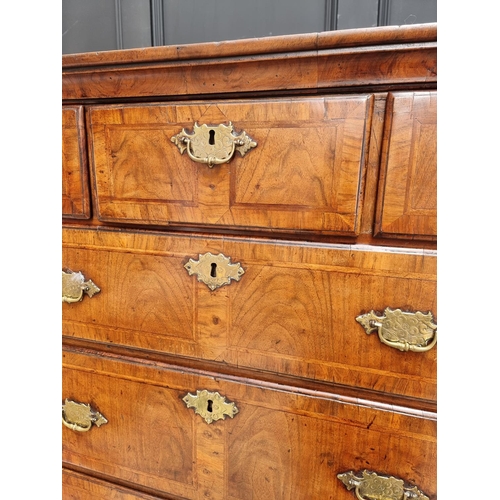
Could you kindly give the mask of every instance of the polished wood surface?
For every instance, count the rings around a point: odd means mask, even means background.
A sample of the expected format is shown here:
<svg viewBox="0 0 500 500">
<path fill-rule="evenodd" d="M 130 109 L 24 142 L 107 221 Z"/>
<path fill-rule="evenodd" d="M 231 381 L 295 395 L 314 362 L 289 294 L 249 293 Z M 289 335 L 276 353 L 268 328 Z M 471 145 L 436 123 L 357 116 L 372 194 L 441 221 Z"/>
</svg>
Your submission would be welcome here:
<svg viewBox="0 0 500 500">
<path fill-rule="evenodd" d="M 366 155 L 367 131 L 370 126 L 372 96 L 367 95 L 328 98 L 201 102 L 197 104 L 150 106 L 119 106 L 93 107 L 89 113 L 92 167 L 95 175 L 98 218 L 103 221 L 134 222 L 157 225 L 196 224 L 252 229 L 310 231 L 353 235 L 358 232 L 361 193 Z M 194 124 L 223 124 L 232 122 L 237 131 L 243 130 L 258 144 L 242 158 L 237 152 L 228 163 L 212 168 L 194 161 L 180 151 L 169 139 L 184 129 L 191 132 Z"/>
<path fill-rule="evenodd" d="M 86 146 L 86 141 L 83 106 L 64 106 L 62 113 L 62 211 L 63 217 L 81 219 L 86 219 L 90 218 L 90 206 L 89 187 L 88 166 Z"/>
<path fill-rule="evenodd" d="M 167 60 L 186 60 L 218 57 L 241 56 L 250 56 L 260 54 L 288 54 L 297 52 L 358 47 L 432 43 L 437 41 L 437 23 L 432 23 L 418 25 L 392 26 L 289 35 L 258 38 L 253 38 L 249 40 L 231 40 L 225 41 L 133 49 L 114 51 L 91 52 L 79 54 L 66 54 L 62 56 L 63 68 L 69 68 L 96 67 L 104 65 L 137 64 L 160 62 Z"/>
<path fill-rule="evenodd" d="M 98 499 L 115 500 L 159 500 L 159 497 L 149 495 L 121 486 L 98 479 L 67 469 L 63 469 L 62 480 L 62 497 L 66 500 L 94 500 Z"/>
<path fill-rule="evenodd" d="M 380 314 L 387 308 L 431 314 L 438 323 L 437 284 L 436 170 L 437 28 L 435 24 L 357 30 L 63 56 L 63 255 L 62 268 L 84 273 L 101 291 L 76 303 L 62 303 L 63 363 L 63 399 L 89 404 L 109 421 L 84 433 L 63 426 L 63 499 L 217 499 L 348 500 L 356 497 L 336 477 L 341 472 L 368 470 L 399 478 L 436 500 L 437 345 L 425 353 L 403 352 L 382 343 L 376 332 L 368 335 L 355 318 L 372 310 Z M 212 169 L 181 154 L 170 137 L 196 124 L 233 124 L 236 133 L 244 130 L 258 146 Z M 183 267 L 207 252 L 224 254 L 245 270 L 239 281 L 211 290 Z M 239 408 L 235 417 L 208 424 L 181 400 L 201 389 L 219 392 Z"/>
<path fill-rule="evenodd" d="M 387 100 L 387 116 L 381 163 L 379 205 L 375 226 L 375 233 L 397 237 L 432 239 L 437 238 L 437 92 L 433 92 L 389 93 Z"/>
<path fill-rule="evenodd" d="M 432 472 L 435 467 L 435 419 L 394 413 L 363 406 L 341 403 L 327 397 L 300 396 L 276 386 L 266 386 L 252 380 L 228 380 L 188 369 L 179 370 L 167 365 L 120 359 L 105 353 L 80 353 L 67 350 L 63 354 L 63 396 L 85 402 L 89 401 L 108 419 L 108 423 L 83 434 L 63 428 L 63 458 L 66 462 L 130 484 L 136 484 L 150 491 L 167 492 L 190 499 L 211 498 L 217 499 L 322 498 L 350 499 L 350 495 L 336 476 L 337 471 L 370 468 L 408 479 L 430 494 L 434 494 Z M 216 391 L 237 405 L 239 411 L 234 417 L 208 424 L 181 400 L 188 393 L 196 393 L 197 388 Z"/>
<path fill-rule="evenodd" d="M 262 41 L 244 40 L 230 42 L 200 44 L 196 46 L 140 49 L 104 53 L 82 56 L 63 56 L 63 99 L 136 98 L 269 91 L 316 90 L 326 88 L 347 88 L 355 86 L 415 83 L 425 84 L 437 81 L 437 29 L 436 24 L 410 27 L 389 27 L 355 30 L 351 33 L 311 34 L 307 36 L 284 36 Z M 293 65 L 282 53 L 293 52 Z"/>
<path fill-rule="evenodd" d="M 358 315 L 373 310 L 383 311 L 386 307 L 436 312 L 436 257 L 434 253 L 409 250 L 403 252 L 369 247 L 354 249 L 345 245 L 309 246 L 292 242 L 260 241 L 240 239 L 188 237 L 128 232 L 71 230 L 63 230 L 63 259 L 68 268 L 81 270 L 101 288 L 101 294 L 77 304 L 63 304 L 64 319 L 63 332 L 67 336 L 131 346 L 188 357 L 217 361 L 235 367 L 245 367 L 348 385 L 435 401 L 437 347 L 425 353 L 402 352 L 381 344 L 375 333 L 369 337 L 355 319 Z M 239 262 L 246 272 L 239 281 L 213 291 L 188 274 L 184 266 L 188 260 L 206 252 L 231 256 L 233 262 Z"/>
</svg>

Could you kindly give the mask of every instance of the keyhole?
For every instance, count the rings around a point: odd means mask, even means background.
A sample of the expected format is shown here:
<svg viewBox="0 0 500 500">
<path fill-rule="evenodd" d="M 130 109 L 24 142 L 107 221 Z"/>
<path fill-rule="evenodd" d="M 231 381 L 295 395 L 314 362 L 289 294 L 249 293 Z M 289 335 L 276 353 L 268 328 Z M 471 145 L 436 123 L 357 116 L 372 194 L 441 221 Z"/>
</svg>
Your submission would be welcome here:
<svg viewBox="0 0 500 500">
<path fill-rule="evenodd" d="M 211 413 L 212 411 L 212 406 L 213 402 L 212 400 L 208 400 L 207 403 L 207 411 Z"/>
<path fill-rule="evenodd" d="M 209 130 L 209 143 L 210 145 L 214 145 L 215 143 L 215 130 Z"/>
<path fill-rule="evenodd" d="M 210 272 L 211 277 L 215 278 L 216 276 L 216 271 L 217 265 L 216 263 L 212 263 L 211 266 L 211 274 Z"/>
</svg>

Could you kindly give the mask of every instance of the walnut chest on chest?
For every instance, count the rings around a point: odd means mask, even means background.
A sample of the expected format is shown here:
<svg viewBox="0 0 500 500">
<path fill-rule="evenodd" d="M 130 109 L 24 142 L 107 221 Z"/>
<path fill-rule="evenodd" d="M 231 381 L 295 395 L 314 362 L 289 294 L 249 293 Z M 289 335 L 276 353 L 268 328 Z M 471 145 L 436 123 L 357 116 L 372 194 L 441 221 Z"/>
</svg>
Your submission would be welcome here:
<svg viewBox="0 0 500 500">
<path fill-rule="evenodd" d="M 436 371 L 437 349 L 436 253 L 436 111 L 437 107 L 436 24 L 332 32 L 63 56 L 63 395 L 63 495 L 65 499 L 193 499 L 371 500 L 436 499 Z"/>
</svg>

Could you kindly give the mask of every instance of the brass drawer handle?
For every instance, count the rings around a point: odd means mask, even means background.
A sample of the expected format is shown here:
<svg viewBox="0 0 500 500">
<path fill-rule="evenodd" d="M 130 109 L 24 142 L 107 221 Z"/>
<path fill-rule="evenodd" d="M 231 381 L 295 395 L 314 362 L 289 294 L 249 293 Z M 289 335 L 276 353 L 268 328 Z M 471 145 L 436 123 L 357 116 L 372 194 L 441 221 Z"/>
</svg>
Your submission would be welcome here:
<svg viewBox="0 0 500 500">
<path fill-rule="evenodd" d="M 83 298 L 83 293 L 86 293 L 90 297 L 99 292 L 100 292 L 100 288 L 98 287 L 90 280 L 85 281 L 84 275 L 80 272 L 74 272 L 70 270 L 64 271 L 63 269 L 62 274 L 62 302 L 71 303 L 81 301 Z"/>
<path fill-rule="evenodd" d="M 209 252 L 204 254 L 200 254 L 198 261 L 191 259 L 184 266 L 190 275 L 196 274 L 198 281 L 205 283 L 212 291 L 219 287 L 230 284 L 232 280 L 239 281 L 241 277 L 245 272 L 239 263 L 232 264 L 230 259 L 221 253 L 214 255 Z"/>
<path fill-rule="evenodd" d="M 193 161 L 206 164 L 211 168 L 215 165 L 229 162 L 236 149 L 243 157 L 249 149 L 257 146 L 257 143 L 252 139 L 243 130 L 239 135 L 235 135 L 232 124 L 230 121 L 228 126 L 221 124 L 213 126 L 194 124 L 193 132 L 189 133 L 183 128 L 181 132 L 171 138 L 171 140 L 178 148 L 182 155 L 186 150 L 188 155 Z"/>
<path fill-rule="evenodd" d="M 91 408 L 89 404 L 79 403 L 66 399 L 65 403 L 62 407 L 62 423 L 67 427 L 73 430 L 81 432 L 86 432 L 90 430 L 93 424 L 99 427 L 108 422 L 104 416 Z"/>
<path fill-rule="evenodd" d="M 384 311 L 383 315 L 377 315 L 373 310 L 368 313 L 356 317 L 356 321 L 360 323 L 369 335 L 376 330 L 382 343 L 402 351 L 424 352 L 430 350 L 437 343 L 437 326 L 433 321 L 433 316 L 431 312 L 425 314 L 418 311 L 414 313 L 410 312 L 404 312 L 399 309 L 392 310 L 388 306 Z"/>
<path fill-rule="evenodd" d="M 225 396 L 221 396 L 218 392 L 210 392 L 206 390 L 197 390 L 196 396 L 189 393 L 183 398 L 183 400 L 188 408 L 194 408 L 195 414 L 199 414 L 208 424 L 221 419 L 225 419 L 226 415 L 232 418 L 239 411 L 235 404 L 231 402 L 226 402 Z"/>
<path fill-rule="evenodd" d="M 392 477 L 380 476 L 376 473 L 365 470 L 362 473 L 362 477 L 356 477 L 352 471 L 342 473 L 337 475 L 338 479 L 344 484 L 349 491 L 355 488 L 354 492 L 358 500 L 429 500 L 429 498 L 416 487 L 406 487 L 403 480 Z"/>
</svg>

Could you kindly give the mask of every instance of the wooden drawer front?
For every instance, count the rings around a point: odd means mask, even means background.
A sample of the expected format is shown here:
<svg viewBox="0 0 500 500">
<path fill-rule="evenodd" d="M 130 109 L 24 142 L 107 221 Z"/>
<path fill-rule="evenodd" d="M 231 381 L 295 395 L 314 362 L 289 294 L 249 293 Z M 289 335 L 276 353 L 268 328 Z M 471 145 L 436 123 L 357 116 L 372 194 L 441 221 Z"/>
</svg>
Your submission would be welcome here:
<svg viewBox="0 0 500 500">
<path fill-rule="evenodd" d="M 108 423 L 85 432 L 75 432 L 63 426 L 63 461 L 126 482 L 132 482 L 152 493 L 161 491 L 189 499 L 292 499 L 317 500 L 321 499 L 352 500 L 353 496 L 336 477 L 338 473 L 368 469 L 384 475 L 393 475 L 415 485 L 432 499 L 436 499 L 436 423 L 432 416 L 416 416 L 405 412 L 393 413 L 369 405 L 361 406 L 345 403 L 328 394 L 296 393 L 283 386 L 263 386 L 255 382 L 243 383 L 184 369 L 180 371 L 161 363 L 127 362 L 105 355 L 95 356 L 66 351 L 64 355 L 63 399 L 74 398 L 91 404 L 108 419 Z M 221 394 L 239 410 L 235 415 L 209 424 L 181 399 L 202 389 Z"/>
<path fill-rule="evenodd" d="M 64 229 L 63 265 L 75 271 L 80 271 L 102 289 L 98 295 L 73 304 L 63 304 L 63 331 L 65 335 L 168 352 L 177 355 L 220 361 L 227 364 L 321 380 L 432 400 L 436 398 L 436 346 L 424 353 L 403 352 L 380 343 L 376 333 L 368 336 L 354 318 L 371 310 L 384 311 L 385 307 L 436 313 L 436 258 L 432 252 L 378 250 L 371 247 L 327 246 L 241 239 L 170 236 L 154 234 Z M 187 272 L 183 265 L 208 251 L 215 255 L 222 253 L 241 265 L 245 272 L 239 281 L 212 291 Z"/>
<path fill-rule="evenodd" d="M 148 370 L 136 369 L 131 365 L 119 364 L 120 371 L 105 360 L 98 358 L 91 358 L 92 363 L 75 361 L 76 365 L 66 364 L 67 353 L 63 355 L 63 405 L 67 399 L 79 403 L 90 404 L 91 408 L 103 415 L 107 422 L 99 427 L 93 426 L 89 432 L 79 432 L 63 427 L 63 461 L 72 464 L 140 485 L 166 491 L 171 489 L 170 484 L 176 484 L 178 490 L 193 488 L 195 477 L 193 466 L 195 462 L 195 439 L 192 416 L 187 411 L 182 411 L 179 389 L 169 387 L 169 379 L 166 375 L 162 381 L 151 379 L 153 368 Z"/>
<path fill-rule="evenodd" d="M 80 219 L 86 219 L 90 218 L 89 185 L 86 146 L 83 106 L 64 106 L 62 113 L 62 213 L 64 217 Z"/>
<path fill-rule="evenodd" d="M 378 210 L 375 228 L 376 235 L 432 240 L 436 239 L 437 233 L 437 92 L 403 92 L 389 94 L 387 100 L 386 125 L 383 145 L 380 180 Z"/>
<path fill-rule="evenodd" d="M 159 498 L 152 496 L 104 481 L 78 473 L 71 470 L 63 469 L 62 480 L 62 498 L 65 500 L 96 500 L 100 499 L 113 500 L 159 500 Z"/>
<path fill-rule="evenodd" d="M 91 108 L 90 115 L 93 162 L 99 219 L 105 221 L 135 222 L 155 225 L 198 224 L 272 230 L 299 230 L 354 235 L 358 230 L 360 195 L 364 169 L 367 132 L 371 116 L 372 96 L 356 96 L 307 99 L 267 100 L 138 106 L 100 106 Z M 242 157 L 236 152 L 230 162 L 212 167 L 189 159 L 187 153 L 182 154 L 171 139 L 184 128 L 191 133 L 195 122 L 201 125 L 233 124 L 236 133 L 244 131 L 258 144 Z"/>
</svg>

